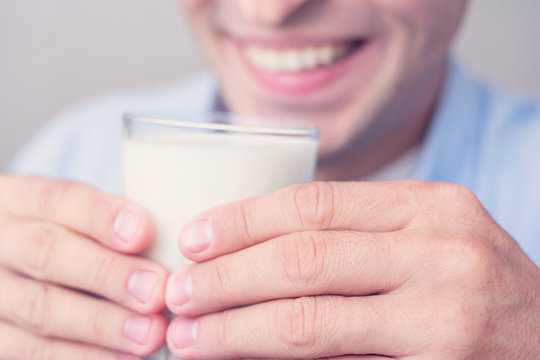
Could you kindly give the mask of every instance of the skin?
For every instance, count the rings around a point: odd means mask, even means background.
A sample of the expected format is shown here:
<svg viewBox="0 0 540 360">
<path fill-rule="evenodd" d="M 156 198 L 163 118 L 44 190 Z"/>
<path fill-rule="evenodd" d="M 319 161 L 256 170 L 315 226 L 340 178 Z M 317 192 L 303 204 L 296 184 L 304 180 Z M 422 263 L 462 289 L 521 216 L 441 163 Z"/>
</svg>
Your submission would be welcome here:
<svg viewBox="0 0 540 360">
<path fill-rule="evenodd" d="M 135 255 L 151 242 L 152 224 L 143 209 L 122 198 L 105 194 L 85 185 L 37 178 L 5 176 L 0 177 L 0 280 L 3 286 L 0 296 L 0 357 L 10 359 L 137 359 L 161 347 L 167 334 L 169 348 L 182 359 L 295 358 L 379 359 L 384 357 L 407 359 L 533 359 L 540 351 L 538 340 L 540 336 L 540 271 L 523 253 L 514 240 L 497 225 L 470 191 L 455 185 L 418 182 L 363 183 L 359 182 L 321 182 L 291 187 L 269 195 L 209 210 L 187 225 L 180 237 L 180 250 L 197 263 L 170 276 L 160 266 Z M 422 140 L 444 83 L 445 57 L 466 1 L 391 0 L 186 0 L 181 1 L 209 60 L 221 80 L 223 98 L 232 111 L 271 116 L 300 117 L 321 128 L 321 162 L 316 173 L 319 180 L 355 179 L 375 170 Z M 365 63 L 346 78 L 318 92 L 294 99 L 269 93 L 256 85 L 230 55 L 217 27 L 247 35 L 291 37 L 302 31 L 334 36 L 348 29 L 358 35 L 369 34 L 373 45 Z M 178 317 L 167 329 L 165 321 L 158 313 L 166 304 Z"/>
<path fill-rule="evenodd" d="M 252 1 L 191 0 L 181 2 L 208 61 L 219 77 L 223 97 L 230 109 L 238 113 L 303 119 L 320 129 L 320 161 L 316 177 L 320 180 L 343 180 L 358 179 L 382 166 L 421 141 L 443 84 L 447 51 L 462 16 L 466 1 L 439 2 L 427 0 L 392 1 L 388 0 L 272 1 Z M 360 63 L 337 81 L 322 89 L 306 95 L 294 96 L 269 91 L 256 82 L 236 55 L 230 39 L 243 39 L 249 42 L 260 39 L 297 39 L 309 38 L 314 41 L 341 38 L 361 38 L 370 40 Z"/>
<path fill-rule="evenodd" d="M 432 359 L 535 359 L 540 351 L 540 271 L 521 250 L 514 240 L 497 225 L 470 191 L 457 185 L 409 181 L 386 183 L 348 183 L 322 182 L 293 186 L 266 196 L 226 205 L 203 213 L 186 226 L 180 237 L 180 246 L 184 255 L 197 263 L 172 275 L 167 286 L 167 305 L 178 317 L 168 328 L 168 345 L 174 354 L 183 359 L 286 359 L 381 359 L 386 358 L 423 360 Z M 206 242 L 206 249 L 199 252 L 190 251 L 195 241 Z"/>
<path fill-rule="evenodd" d="M 0 280 L 2 287 L 0 294 L 0 359 L 91 359 L 120 360 L 137 359 L 153 352 L 164 343 L 166 323 L 161 315 L 156 315 L 164 306 L 165 286 L 168 274 L 162 267 L 145 259 L 129 255 L 145 248 L 152 236 L 152 224 L 143 210 L 124 199 L 102 193 L 86 185 L 28 177 L 0 176 Z M 134 216 L 133 222 L 126 219 L 124 211 Z M 127 231 L 122 231 L 119 218 L 127 225 Z"/>
<path fill-rule="evenodd" d="M 515 242 L 490 216 L 471 191 L 457 185 L 407 181 L 382 183 L 324 182 L 295 186 L 255 199 L 250 199 L 211 210 L 195 218 L 180 235 L 180 249 L 185 256 L 197 263 L 170 276 L 167 288 L 167 305 L 178 317 L 168 328 L 168 345 L 174 354 L 183 359 L 293 358 L 304 359 L 332 358 L 345 359 L 533 359 L 540 353 L 540 272 Z M 223 97 L 230 108 L 237 112 L 302 118 L 321 128 L 321 159 L 316 177 L 322 180 L 356 178 L 378 167 L 421 140 L 440 93 L 449 41 L 454 35 L 466 1 L 438 2 L 428 0 L 390 1 L 385 0 L 285 1 L 199 1 L 187 2 L 187 12 L 206 53 L 221 82 Z M 335 34 L 345 30 L 371 35 L 364 66 L 348 71 L 348 76 L 315 93 L 293 97 L 270 93 L 257 84 L 230 51 L 227 36 L 294 38 L 308 29 L 315 34 Z"/>
</svg>

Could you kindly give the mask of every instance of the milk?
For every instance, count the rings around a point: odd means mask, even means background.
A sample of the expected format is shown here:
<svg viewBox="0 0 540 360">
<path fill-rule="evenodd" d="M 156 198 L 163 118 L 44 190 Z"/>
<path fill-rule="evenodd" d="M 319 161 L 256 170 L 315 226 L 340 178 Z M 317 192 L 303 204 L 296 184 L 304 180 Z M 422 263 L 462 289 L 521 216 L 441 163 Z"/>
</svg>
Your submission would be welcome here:
<svg viewBox="0 0 540 360">
<path fill-rule="evenodd" d="M 289 185 L 308 182 L 312 180 L 316 160 L 317 142 L 310 138 L 264 135 L 217 133 L 173 133 L 156 132 L 133 135 L 130 139 L 124 139 L 123 149 L 124 195 L 145 208 L 153 219 L 155 228 L 154 239 L 144 255 L 161 264 L 171 272 L 187 263 L 178 249 L 177 241 L 179 232 L 185 223 L 200 212 L 225 203 L 266 194 Z"/>
<path fill-rule="evenodd" d="M 145 208 L 154 221 L 154 239 L 143 255 L 162 265 L 171 272 L 187 264 L 188 260 L 183 257 L 178 247 L 178 236 L 182 227 L 193 217 L 203 211 L 225 203 L 266 194 L 289 185 L 312 181 L 316 161 L 317 141 L 312 138 L 287 136 L 220 133 L 212 132 L 172 132 L 154 131 L 132 135 L 123 140 L 123 154 L 124 195 Z M 175 359 L 164 347 L 163 349 L 149 358 L 155 360 Z"/>
<path fill-rule="evenodd" d="M 135 132 L 125 136 L 123 146 L 124 195 L 146 209 L 154 221 L 154 237 L 144 256 L 162 265 L 171 272 L 189 263 L 182 255 L 178 247 L 178 236 L 183 226 L 192 218 L 203 211 L 225 203 L 266 194 L 289 185 L 312 181 L 316 160 L 317 142 L 313 137 L 284 135 L 234 133 L 203 130 L 167 131 L 157 127 L 151 131 Z M 175 359 L 165 347 L 148 358 L 154 360 Z"/>
</svg>

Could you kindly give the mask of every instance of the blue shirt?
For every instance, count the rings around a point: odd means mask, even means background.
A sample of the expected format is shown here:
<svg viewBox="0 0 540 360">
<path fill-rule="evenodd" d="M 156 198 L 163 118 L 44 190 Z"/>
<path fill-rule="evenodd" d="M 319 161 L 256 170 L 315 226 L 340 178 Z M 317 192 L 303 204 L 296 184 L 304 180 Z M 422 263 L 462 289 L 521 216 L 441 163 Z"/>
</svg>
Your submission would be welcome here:
<svg viewBox="0 0 540 360">
<path fill-rule="evenodd" d="M 440 104 L 430 126 L 411 177 L 419 180 L 452 182 L 464 185 L 473 191 L 499 224 L 513 236 L 532 260 L 540 266 L 540 96 L 526 97 L 504 92 L 473 80 L 454 63 L 450 63 L 447 80 Z M 86 182 L 112 193 L 121 193 L 121 119 L 124 112 L 195 113 L 212 110 L 219 88 L 213 75 L 205 74 L 179 85 L 144 91 L 111 95 L 82 105 L 61 115 L 45 127 L 14 159 L 9 171 Z"/>
</svg>

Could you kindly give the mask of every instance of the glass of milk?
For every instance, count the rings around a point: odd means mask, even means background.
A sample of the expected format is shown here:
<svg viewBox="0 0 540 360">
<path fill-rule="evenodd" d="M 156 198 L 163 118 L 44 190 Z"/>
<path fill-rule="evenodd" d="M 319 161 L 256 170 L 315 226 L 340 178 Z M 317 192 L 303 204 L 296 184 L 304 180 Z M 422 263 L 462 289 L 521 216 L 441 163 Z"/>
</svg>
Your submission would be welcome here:
<svg viewBox="0 0 540 360">
<path fill-rule="evenodd" d="M 154 220 L 154 239 L 142 255 L 161 264 L 171 272 L 187 264 L 188 260 L 183 257 L 178 247 L 178 236 L 183 226 L 192 218 L 203 211 L 225 203 L 266 194 L 290 185 L 312 181 L 316 163 L 318 140 L 318 130 L 284 121 L 272 121 L 220 113 L 203 113 L 183 118 L 144 116 L 142 115 L 124 115 L 123 164 L 123 188 L 125 196 L 145 208 Z M 148 359 L 158 360 L 175 359 L 165 349 Z"/>
</svg>

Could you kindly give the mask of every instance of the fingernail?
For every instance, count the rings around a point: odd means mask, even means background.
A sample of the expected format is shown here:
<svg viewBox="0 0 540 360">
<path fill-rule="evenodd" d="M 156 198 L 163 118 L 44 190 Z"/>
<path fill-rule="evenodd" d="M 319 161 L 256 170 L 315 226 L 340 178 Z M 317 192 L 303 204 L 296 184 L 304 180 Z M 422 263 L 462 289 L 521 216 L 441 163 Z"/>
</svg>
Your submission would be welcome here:
<svg viewBox="0 0 540 360">
<path fill-rule="evenodd" d="M 129 277 L 127 285 L 128 292 L 133 296 L 143 303 L 147 303 L 151 298 L 154 292 L 158 278 L 157 273 L 150 271 L 141 270 L 134 273 Z"/>
<path fill-rule="evenodd" d="M 124 330 L 126 336 L 131 340 L 137 343 L 142 345 L 147 342 L 152 320 L 146 316 L 135 316 L 130 319 L 125 323 Z"/>
<path fill-rule="evenodd" d="M 182 231 L 180 235 L 181 242 L 186 249 L 192 253 L 199 253 L 209 248 L 213 240 L 213 231 L 210 224 L 208 220 L 198 220 L 187 224 Z"/>
<path fill-rule="evenodd" d="M 198 333 L 198 324 L 196 320 L 180 320 L 173 323 L 171 332 L 173 344 L 179 349 L 185 348 L 190 346 L 194 344 L 196 340 Z"/>
<path fill-rule="evenodd" d="M 117 236 L 124 242 L 128 242 L 132 241 L 136 234 L 140 224 L 142 216 L 139 212 L 131 211 L 133 210 L 126 209 L 118 214 L 114 223 L 114 229 Z"/>
<path fill-rule="evenodd" d="M 180 306 L 186 303 L 191 299 L 192 293 L 192 280 L 190 274 L 184 274 L 173 279 L 172 284 L 171 290 L 171 294 L 173 299 L 173 303 L 177 306 Z"/>
</svg>

